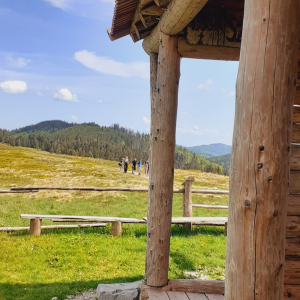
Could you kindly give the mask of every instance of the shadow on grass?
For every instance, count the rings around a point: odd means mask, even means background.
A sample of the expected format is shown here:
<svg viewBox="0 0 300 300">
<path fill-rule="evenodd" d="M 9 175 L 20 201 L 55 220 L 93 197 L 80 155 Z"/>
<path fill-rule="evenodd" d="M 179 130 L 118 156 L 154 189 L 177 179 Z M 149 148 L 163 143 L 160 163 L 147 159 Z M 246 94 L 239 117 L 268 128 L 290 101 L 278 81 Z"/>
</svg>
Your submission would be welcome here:
<svg viewBox="0 0 300 300">
<path fill-rule="evenodd" d="M 61 300 L 67 299 L 67 295 L 75 295 L 76 293 L 80 293 L 84 291 L 87 291 L 91 288 L 96 290 L 98 283 L 104 283 L 108 284 L 115 283 L 132 282 L 142 280 L 144 276 L 135 276 L 131 277 L 116 277 L 111 279 L 100 281 L 89 281 L 61 282 L 45 284 L 16 284 L 0 283 L 0 299 L 3 300 L 51 300 L 54 296 Z"/>
<path fill-rule="evenodd" d="M 224 226 L 193 226 L 192 232 L 185 229 L 180 225 L 172 225 L 172 236 L 184 236 L 209 235 L 217 236 L 224 235 Z M 57 235 L 74 234 L 72 235 L 82 234 L 86 235 L 93 234 L 107 235 L 110 236 L 110 226 L 103 228 L 96 228 L 64 229 L 42 230 L 42 235 Z M 132 225 L 125 224 L 123 227 L 123 232 L 122 236 L 126 237 L 130 236 L 134 236 L 137 238 L 146 237 L 147 229 L 146 224 L 130 224 Z M 29 232 L 24 230 L 24 231 L 13 232 L 7 233 L 12 237 L 24 236 L 28 236 Z"/>
</svg>

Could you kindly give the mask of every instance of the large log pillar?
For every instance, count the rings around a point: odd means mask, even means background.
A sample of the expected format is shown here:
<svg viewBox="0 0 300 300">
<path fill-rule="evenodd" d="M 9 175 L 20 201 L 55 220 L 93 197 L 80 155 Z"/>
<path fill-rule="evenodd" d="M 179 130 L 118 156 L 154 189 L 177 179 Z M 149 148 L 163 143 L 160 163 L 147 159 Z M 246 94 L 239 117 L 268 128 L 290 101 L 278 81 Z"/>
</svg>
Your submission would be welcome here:
<svg viewBox="0 0 300 300">
<path fill-rule="evenodd" d="M 225 293 L 226 300 L 283 300 L 285 247 L 286 212 L 289 178 L 289 154 L 291 139 L 292 106 L 296 88 L 297 56 L 299 37 L 299 0 L 245 0 L 243 35 L 237 84 L 235 121 L 231 162 L 228 230 L 226 268 L 225 278 L 226 282 Z"/>
<path fill-rule="evenodd" d="M 180 57 L 178 51 L 178 36 L 169 36 L 161 33 L 158 60 L 154 53 L 150 55 L 151 83 L 151 120 L 150 143 L 150 166 L 148 207 L 147 218 L 147 240 L 146 263 L 146 283 L 150 286 L 163 286 L 167 284 L 168 280 L 169 255 L 170 245 L 173 191 L 175 138 L 178 96 L 178 88 L 180 73 Z M 155 72 L 157 69 L 157 77 Z"/>
</svg>

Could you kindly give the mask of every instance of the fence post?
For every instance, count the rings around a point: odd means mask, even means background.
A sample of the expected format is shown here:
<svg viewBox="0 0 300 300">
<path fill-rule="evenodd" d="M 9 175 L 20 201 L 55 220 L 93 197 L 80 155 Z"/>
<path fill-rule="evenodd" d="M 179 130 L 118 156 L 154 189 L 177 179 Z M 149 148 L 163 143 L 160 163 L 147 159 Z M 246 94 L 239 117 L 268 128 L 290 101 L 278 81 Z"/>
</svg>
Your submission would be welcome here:
<svg viewBox="0 0 300 300">
<path fill-rule="evenodd" d="M 40 219 L 31 219 L 30 221 L 30 225 L 29 234 L 31 235 L 40 236 L 41 234 L 41 226 L 42 220 Z"/>
<path fill-rule="evenodd" d="M 194 178 L 194 177 L 189 176 L 182 184 L 184 188 L 183 197 L 183 207 L 182 205 L 183 211 L 183 217 L 191 217 L 193 216 L 192 207 L 192 185 L 195 179 Z M 183 225 L 184 228 L 191 231 L 192 229 L 192 225 L 191 223 L 187 223 Z"/>
<path fill-rule="evenodd" d="M 111 227 L 111 236 L 113 236 L 117 237 L 122 235 L 122 222 L 118 221 L 114 222 L 112 222 Z"/>
</svg>

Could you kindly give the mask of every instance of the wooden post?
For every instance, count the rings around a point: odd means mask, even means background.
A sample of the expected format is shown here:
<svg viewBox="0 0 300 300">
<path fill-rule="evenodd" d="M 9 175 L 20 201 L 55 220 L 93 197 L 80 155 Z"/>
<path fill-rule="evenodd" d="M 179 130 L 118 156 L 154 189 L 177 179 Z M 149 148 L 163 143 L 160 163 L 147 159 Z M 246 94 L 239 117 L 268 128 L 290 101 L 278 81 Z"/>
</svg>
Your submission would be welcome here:
<svg viewBox="0 0 300 300">
<path fill-rule="evenodd" d="M 183 199 L 183 207 L 182 205 L 183 213 L 182 217 L 191 217 L 193 216 L 192 205 L 192 185 L 195 179 L 194 178 L 194 177 L 189 176 L 183 184 L 182 184 L 184 188 Z M 192 230 L 192 223 L 187 223 L 183 225 L 184 228 L 190 231 Z"/>
<path fill-rule="evenodd" d="M 120 221 L 115 221 L 117 222 L 112 222 L 111 227 L 111 236 L 117 237 L 122 235 L 122 222 Z"/>
<path fill-rule="evenodd" d="M 40 236 L 41 234 L 41 226 L 42 220 L 40 219 L 31 219 L 30 221 L 30 225 L 29 234 L 31 235 Z"/>
<path fill-rule="evenodd" d="M 299 0 L 246 0 L 245 5 L 243 34 L 236 94 L 236 106 L 230 178 L 229 213 L 225 281 L 226 279 L 225 300 L 282 300 L 284 289 L 285 236 L 289 177 L 289 153 L 291 138 L 292 107 L 296 89 L 297 67 L 297 56 L 299 40 L 299 13 L 300 9 Z"/>
<path fill-rule="evenodd" d="M 163 286 L 167 284 L 168 280 L 169 253 L 170 245 L 173 189 L 174 171 L 174 160 L 175 140 L 178 94 L 178 88 L 180 73 L 180 57 L 177 49 L 178 43 L 178 36 L 168 36 L 161 33 L 157 70 L 157 76 L 155 92 L 153 92 L 156 66 L 155 57 L 151 55 L 150 59 L 151 65 L 151 83 L 152 95 L 150 145 L 151 150 L 148 206 L 147 219 L 147 240 L 146 263 L 146 281 L 148 286 Z"/>
</svg>

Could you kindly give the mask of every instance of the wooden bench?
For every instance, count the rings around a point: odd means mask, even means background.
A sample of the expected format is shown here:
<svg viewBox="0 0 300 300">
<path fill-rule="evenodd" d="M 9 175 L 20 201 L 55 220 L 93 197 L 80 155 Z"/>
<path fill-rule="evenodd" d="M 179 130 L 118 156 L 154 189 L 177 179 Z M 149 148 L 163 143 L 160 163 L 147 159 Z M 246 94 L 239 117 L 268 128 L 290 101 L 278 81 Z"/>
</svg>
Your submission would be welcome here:
<svg viewBox="0 0 300 300">
<path fill-rule="evenodd" d="M 109 217 L 87 216 L 81 216 L 59 215 L 49 215 L 27 214 L 21 214 L 21 219 L 30 219 L 30 226 L 29 233 L 32 235 L 40 235 L 41 233 L 42 225 L 41 227 L 42 220 L 51 220 L 57 222 L 99 222 L 112 223 L 111 230 L 111 236 L 118 236 L 122 235 L 122 223 L 147 223 L 143 220 L 139 220 L 135 218 L 129 218 Z"/>
<path fill-rule="evenodd" d="M 226 231 L 228 219 L 227 217 L 172 217 L 172 224 L 176 224 L 189 225 L 189 226 L 191 230 L 192 225 L 215 226 L 225 226 L 225 234 L 226 236 Z M 147 221 L 147 217 L 142 218 L 146 221 Z"/>
</svg>

